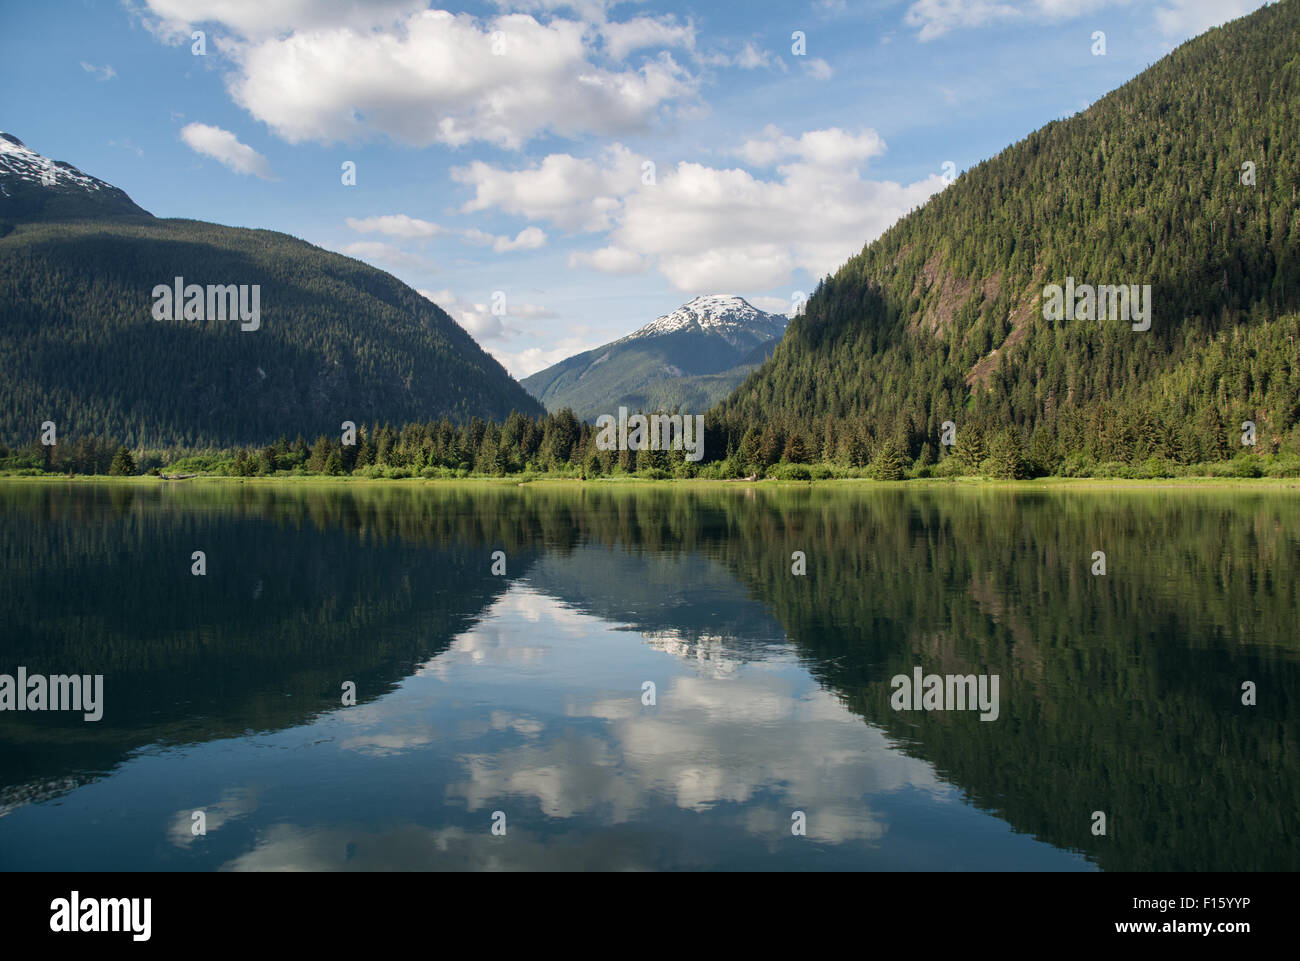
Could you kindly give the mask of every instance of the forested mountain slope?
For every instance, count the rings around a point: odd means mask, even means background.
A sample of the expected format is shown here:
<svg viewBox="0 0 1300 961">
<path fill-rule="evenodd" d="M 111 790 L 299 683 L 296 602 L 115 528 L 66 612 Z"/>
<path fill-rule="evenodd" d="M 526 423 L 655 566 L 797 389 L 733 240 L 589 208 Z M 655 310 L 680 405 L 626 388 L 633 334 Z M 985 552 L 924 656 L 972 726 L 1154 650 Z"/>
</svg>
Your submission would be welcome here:
<svg viewBox="0 0 1300 961">
<path fill-rule="evenodd" d="M 43 421 L 55 422 L 59 437 L 110 436 L 132 446 L 222 446 L 266 444 L 281 436 L 337 434 L 341 423 L 403 422 L 480 417 L 504 420 L 512 410 L 540 416 L 542 407 L 444 311 L 390 274 L 286 235 L 188 220 L 154 219 L 109 185 L 82 175 L 89 200 L 78 208 L 75 180 L 60 179 L 58 203 L 36 204 L 28 165 L 0 168 L 4 197 L 28 197 L 22 204 L 3 207 L 0 228 L 0 443 L 21 444 L 37 440 Z M 259 287 L 257 327 L 238 318 L 155 319 L 155 287 L 174 284 L 178 276 L 187 284 L 247 287 Z"/>
<path fill-rule="evenodd" d="M 1156 456 L 1183 463 L 1222 458 L 1240 450 L 1243 420 L 1258 425 L 1257 453 L 1300 448 L 1300 318 L 1300 2 L 1286 0 L 1192 40 L 1081 114 L 1052 123 L 964 174 L 952 186 L 903 219 L 822 283 L 768 362 L 710 414 L 710 452 L 784 448 L 792 435 L 827 458 L 862 459 L 888 445 L 924 462 L 939 457 L 943 421 L 957 424 L 957 453 L 999 438 L 1040 470 L 1058 470 L 1069 457 L 1130 463 Z M 1043 288 L 1072 279 L 1078 285 L 1150 285 L 1151 327 L 1119 320 L 1043 319 Z"/>
</svg>

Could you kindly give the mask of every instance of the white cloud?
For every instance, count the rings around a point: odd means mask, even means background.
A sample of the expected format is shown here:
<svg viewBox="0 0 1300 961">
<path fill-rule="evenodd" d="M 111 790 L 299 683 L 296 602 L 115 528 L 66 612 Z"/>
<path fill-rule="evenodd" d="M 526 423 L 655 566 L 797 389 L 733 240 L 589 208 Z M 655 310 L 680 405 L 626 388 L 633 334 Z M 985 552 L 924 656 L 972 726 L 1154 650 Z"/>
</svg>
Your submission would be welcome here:
<svg viewBox="0 0 1300 961">
<path fill-rule="evenodd" d="M 494 314 L 490 304 L 459 299 L 450 289 L 434 291 L 419 289 L 418 293 L 437 304 L 462 326 L 476 341 L 506 339 L 525 333 L 521 329 L 508 325 L 508 321 L 555 319 L 557 315 L 550 309 L 542 305 L 517 302 L 509 298 L 505 300 L 506 315 Z"/>
<path fill-rule="evenodd" d="M 543 370 L 561 361 L 599 345 L 599 341 L 577 338 L 564 338 L 557 347 L 549 349 L 532 347 L 512 352 L 492 350 L 493 355 L 515 379 L 521 379 Z"/>
<path fill-rule="evenodd" d="M 600 339 L 592 340 L 592 331 L 587 327 L 564 324 L 567 335 L 557 340 L 537 322 L 559 319 L 559 314 L 544 305 L 507 300 L 508 314 L 504 317 L 493 315 L 489 304 L 460 299 L 449 289 L 434 291 L 420 289 L 419 293 L 442 308 L 508 371 L 513 378 L 520 379 L 604 342 Z M 506 349 L 504 345 L 516 337 L 543 333 L 552 346 L 544 348 L 534 346 Z M 476 645 L 469 653 L 474 660 L 494 657 Z M 447 662 L 445 656 L 434 661 L 445 668 Z"/>
<path fill-rule="evenodd" d="M 909 8 L 904 19 L 906 24 L 920 29 L 919 39 L 924 42 L 941 36 L 955 29 L 982 27 L 1005 21 L 1047 21 L 1071 19 L 1127 0 L 915 0 Z"/>
<path fill-rule="evenodd" d="M 1155 20 L 1162 33 L 1168 38 L 1179 39 L 1195 36 L 1211 28 L 1245 15 L 1265 5 L 1258 0 L 1170 0 L 1155 11 Z"/>
<path fill-rule="evenodd" d="M 793 316 L 793 305 L 792 300 L 768 296 L 754 296 L 747 298 L 754 307 L 770 313 L 788 316 Z"/>
<path fill-rule="evenodd" d="M 435 303 L 445 311 L 480 344 L 485 340 L 501 339 L 513 333 L 504 325 L 502 317 L 493 314 L 488 303 L 476 303 L 460 300 L 449 290 L 430 291 L 419 288 L 418 293 Z"/>
<path fill-rule="evenodd" d="M 479 246 L 491 246 L 495 252 L 499 253 L 517 250 L 528 250 L 540 248 L 546 244 L 548 236 L 538 227 L 528 227 L 518 233 L 513 239 L 508 236 L 495 235 L 473 228 L 464 231 L 463 235 L 467 242 Z"/>
<path fill-rule="evenodd" d="M 609 229 L 620 205 L 619 197 L 641 182 L 641 161 L 622 145 L 616 144 L 604 150 L 599 160 L 579 159 L 567 154 L 549 154 L 536 168 L 510 172 L 476 160 L 467 167 L 453 168 L 452 180 L 475 188 L 475 197 L 461 208 L 464 213 L 494 208 L 533 220 L 548 219 L 562 230 L 591 232 Z"/>
<path fill-rule="evenodd" d="M 591 61 L 590 24 L 558 18 L 543 24 L 525 14 L 507 14 L 488 21 L 427 9 L 392 27 L 368 30 L 345 26 L 331 26 L 221 45 L 238 67 L 226 84 L 233 99 L 287 141 L 332 143 L 384 136 L 413 147 L 441 143 L 452 147 L 480 141 L 515 150 L 537 135 L 613 134 L 648 129 L 675 101 L 694 100 L 699 82 L 665 50 L 634 69 L 607 68 Z M 622 48 L 645 39 L 646 29 L 630 21 L 612 42 Z M 504 37 L 503 54 L 494 55 L 494 33 Z"/>
<path fill-rule="evenodd" d="M 629 274 L 646 272 L 649 265 L 645 258 L 631 251 L 612 246 L 592 251 L 576 251 L 570 254 L 568 261 L 568 267 L 590 267 L 607 274 Z"/>
<path fill-rule="evenodd" d="M 528 250 L 540 248 L 545 245 L 547 239 L 545 233 L 539 228 L 530 226 L 523 230 L 512 240 L 507 237 L 498 237 L 494 239 L 493 248 L 497 253 L 517 250 Z"/>
<path fill-rule="evenodd" d="M 767 125 L 761 137 L 747 140 L 737 152 L 740 157 L 752 165 L 767 166 L 782 158 L 797 157 L 808 163 L 825 167 L 856 166 L 886 152 L 886 144 L 875 130 L 865 129 L 856 134 L 833 128 L 806 132 L 798 139 L 787 136 L 775 125 Z"/>
<path fill-rule="evenodd" d="M 443 228 L 434 223 L 400 214 L 362 218 L 347 218 L 346 223 L 353 230 L 363 233 L 379 233 L 391 236 L 406 238 L 432 237 L 442 232 Z"/>
<path fill-rule="evenodd" d="M 180 130 L 180 138 L 195 152 L 213 158 L 234 172 L 242 174 L 251 174 L 266 180 L 275 180 L 267 159 L 252 148 L 240 142 L 234 134 L 219 127 L 191 122 Z"/>
<path fill-rule="evenodd" d="M 1132 0 L 914 0 L 904 18 L 906 24 L 919 29 L 919 39 L 925 42 L 957 29 L 982 27 L 1004 22 L 1049 22 L 1071 20 L 1109 7 L 1128 6 Z M 1163 0 L 1153 11 L 1155 24 L 1166 39 L 1180 41 L 1196 35 L 1212 27 L 1247 14 L 1265 5 L 1265 0 Z"/>
<path fill-rule="evenodd" d="M 715 52 L 700 56 L 700 61 L 710 66 L 733 66 L 742 69 L 756 69 L 762 67 L 778 67 L 783 70 L 788 69 L 783 61 L 778 58 L 774 58 L 769 52 L 760 50 L 751 42 L 746 41 L 739 53 L 733 54 L 728 54 L 724 52 Z"/>
<path fill-rule="evenodd" d="M 627 21 L 605 23 L 598 29 L 603 40 L 606 54 L 613 60 L 622 61 L 631 51 L 647 48 L 662 48 L 671 47 L 692 50 L 695 42 L 695 29 L 692 23 L 679 24 L 672 16 L 657 19 L 645 16 L 640 16 Z"/>
<path fill-rule="evenodd" d="M 430 270 L 431 266 L 422 258 L 390 244 L 376 241 L 362 241 L 346 245 L 338 249 L 341 253 L 373 264 L 401 268 Z"/>
<path fill-rule="evenodd" d="M 103 82 L 113 79 L 116 75 L 114 68 L 110 65 L 99 67 L 83 61 L 79 64 L 85 72 L 95 74 L 98 81 Z"/>
<path fill-rule="evenodd" d="M 944 186 L 938 173 L 910 185 L 864 179 L 861 169 L 867 160 L 884 152 L 885 144 L 875 131 L 848 132 L 835 128 L 808 132 L 795 139 L 770 126 L 761 137 L 746 142 L 740 151 L 752 164 L 777 165 L 775 179 L 762 179 L 741 168 L 724 169 L 686 162 L 659 172 L 656 185 L 642 184 L 635 159 L 618 144 L 606 151 L 602 164 L 553 154 L 532 170 L 508 171 L 478 163 L 459 179 L 479 188 L 472 209 L 495 206 L 536 219 L 548 219 L 562 227 L 607 232 L 605 247 L 572 253 L 568 263 L 612 273 L 629 273 L 653 264 L 679 291 L 695 293 L 725 288 L 764 289 L 788 283 L 797 269 L 818 278 L 836 267 L 899 218 Z M 601 190 L 577 188 L 558 173 L 571 170 L 582 184 L 600 186 Z M 594 195 L 603 199 L 598 209 L 592 205 Z"/>
<path fill-rule="evenodd" d="M 831 79 L 833 75 L 833 71 L 829 64 L 820 57 L 802 61 L 803 68 L 808 75 L 814 79 L 819 80 L 827 80 Z"/>
<path fill-rule="evenodd" d="M 491 246 L 496 240 L 496 236 L 475 228 L 471 228 L 463 231 L 463 236 L 467 242 L 476 246 Z"/>
<path fill-rule="evenodd" d="M 540 248 L 545 245 L 547 238 L 545 233 L 539 228 L 531 226 L 520 231 L 513 240 L 503 237 L 498 237 L 494 242 L 493 247 L 496 252 L 503 252 L 515 250 L 528 250 Z"/>
<path fill-rule="evenodd" d="M 771 55 L 766 51 L 760 51 L 751 43 L 747 42 L 740 53 L 733 58 L 732 64 L 743 69 L 754 69 L 771 64 Z"/>
<path fill-rule="evenodd" d="M 219 24 L 246 38 L 266 37 L 291 29 L 303 30 L 325 27 L 347 26 L 359 29 L 388 25 L 427 7 L 427 0 L 367 0 L 363 4 L 352 0 L 145 0 L 148 13 L 141 16 L 151 31 L 169 41 L 189 44 L 191 31 L 198 25 Z"/>
</svg>

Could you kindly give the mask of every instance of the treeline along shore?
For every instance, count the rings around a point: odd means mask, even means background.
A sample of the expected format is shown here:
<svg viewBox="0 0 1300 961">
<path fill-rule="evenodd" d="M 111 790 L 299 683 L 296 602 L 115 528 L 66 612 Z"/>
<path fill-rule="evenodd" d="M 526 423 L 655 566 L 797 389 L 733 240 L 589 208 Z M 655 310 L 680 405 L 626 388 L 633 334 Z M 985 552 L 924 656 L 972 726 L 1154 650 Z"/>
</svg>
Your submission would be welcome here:
<svg viewBox="0 0 1300 961">
<path fill-rule="evenodd" d="M 0 475 L 156 475 L 175 478 L 200 475 L 243 477 L 346 476 L 372 479 L 502 477 L 685 479 L 750 479 L 817 480 L 858 477 L 889 481 L 931 478 L 984 477 L 1013 480 L 1047 477 L 1142 479 L 1185 477 L 1300 477 L 1300 452 L 1285 444 L 1258 442 L 1249 427 L 1210 418 L 1168 430 L 1129 421 L 1080 423 L 1075 431 L 1027 438 L 1013 428 L 993 429 L 981 424 L 946 422 L 939 434 L 916 445 L 904 444 L 890 434 L 876 434 L 868 424 L 838 423 L 828 417 L 816 431 L 780 419 L 747 428 L 736 442 L 706 416 L 701 460 L 650 435 L 610 446 L 610 435 L 565 410 L 534 418 L 514 411 L 502 422 L 473 418 L 460 423 L 447 419 L 398 426 L 341 422 L 339 431 L 312 439 L 282 437 L 264 446 L 221 449 L 129 448 L 115 439 L 90 436 L 63 437 L 53 427 L 28 443 L 0 447 Z"/>
</svg>

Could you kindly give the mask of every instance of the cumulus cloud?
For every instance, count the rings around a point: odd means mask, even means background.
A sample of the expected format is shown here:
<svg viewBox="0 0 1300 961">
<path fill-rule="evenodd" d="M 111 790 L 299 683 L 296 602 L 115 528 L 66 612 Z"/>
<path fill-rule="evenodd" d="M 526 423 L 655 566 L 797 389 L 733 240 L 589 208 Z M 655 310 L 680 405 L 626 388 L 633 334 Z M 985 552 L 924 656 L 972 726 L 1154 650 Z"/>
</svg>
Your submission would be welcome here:
<svg viewBox="0 0 1300 961">
<path fill-rule="evenodd" d="M 480 246 L 491 246 L 495 252 L 499 253 L 517 250 L 528 250 L 540 248 L 546 244 L 548 236 L 539 228 L 530 226 L 521 231 L 514 237 L 493 235 L 474 228 L 465 231 L 464 236 L 468 242 Z"/>
<path fill-rule="evenodd" d="M 275 180 L 267 159 L 252 148 L 240 142 L 234 134 L 219 127 L 198 123 L 191 123 L 181 129 L 180 137 L 194 152 L 213 158 L 236 173 L 253 175 L 266 180 Z"/>
<path fill-rule="evenodd" d="M 558 347 L 548 349 L 536 347 L 532 347 L 510 352 L 494 350 L 493 355 L 515 379 L 522 379 L 598 345 L 589 338 L 572 337 L 561 340 Z"/>
<path fill-rule="evenodd" d="M 363 4 L 352 0 L 145 0 L 145 8 L 138 12 L 147 28 L 167 41 L 189 43 L 191 30 L 200 25 L 219 24 L 243 37 L 252 38 L 271 36 L 287 30 L 343 26 L 362 29 L 391 24 L 429 6 L 426 0 L 367 0 Z"/>
<path fill-rule="evenodd" d="M 457 179 L 477 189 L 467 208 L 477 210 L 493 206 L 534 219 L 547 219 L 564 229 L 608 233 L 605 247 L 572 253 L 569 263 L 612 273 L 630 273 L 652 264 L 678 289 L 685 292 L 726 288 L 767 288 L 788 282 L 797 268 L 817 277 L 829 272 L 907 212 L 944 187 L 938 174 L 909 185 L 865 179 L 861 171 L 867 160 L 884 152 L 885 142 L 873 131 L 815 130 L 794 138 L 771 126 L 759 137 L 745 142 L 739 153 L 753 165 L 776 165 L 776 177 L 764 180 L 741 168 L 717 168 L 687 161 L 659 174 L 654 185 L 641 182 L 638 160 L 619 144 L 607 149 L 599 162 L 552 154 L 531 170 L 510 171 L 479 162 L 457 172 Z"/>
<path fill-rule="evenodd" d="M 391 236 L 411 239 L 432 237 L 442 232 L 443 228 L 434 223 L 400 214 L 362 218 L 346 218 L 348 227 L 360 233 L 379 233 Z"/>
<path fill-rule="evenodd" d="M 778 297 L 764 296 L 753 296 L 748 298 L 749 302 L 755 307 L 766 312 L 780 315 L 793 316 L 794 310 L 794 305 L 792 301 Z"/>
<path fill-rule="evenodd" d="M 568 257 L 568 267 L 590 267 L 607 274 L 632 274 L 645 272 L 649 266 L 645 258 L 631 251 L 612 246 L 590 251 L 575 251 Z"/>
<path fill-rule="evenodd" d="M 599 31 L 604 43 L 605 52 L 612 60 L 622 60 L 632 51 L 647 48 L 680 48 L 688 50 L 693 49 L 695 42 L 695 30 L 692 23 L 679 23 L 671 16 L 660 18 L 640 16 L 624 22 L 611 22 L 600 25 Z"/>
<path fill-rule="evenodd" d="M 352 142 L 382 136 L 410 146 L 461 145 L 479 141 L 515 150 L 537 135 L 617 134 L 647 129 L 677 101 L 694 101 L 699 82 L 665 50 L 634 68 L 600 65 L 590 43 L 592 25 L 558 18 L 542 23 L 527 14 L 504 14 L 488 21 L 440 10 L 423 10 L 397 24 L 368 29 L 345 25 L 332 25 L 222 43 L 222 48 L 237 67 L 226 83 L 233 100 L 289 142 Z M 692 43 L 693 28 L 645 18 L 600 27 L 606 48 L 623 52 L 649 44 Z"/>
<path fill-rule="evenodd" d="M 601 339 L 593 339 L 591 329 L 581 325 L 564 324 L 565 335 L 557 341 L 551 336 L 544 338 L 552 343 L 550 347 L 522 346 L 506 349 L 510 342 L 525 335 L 537 333 L 529 328 L 542 326 L 536 322 L 557 320 L 560 315 L 544 305 L 507 300 L 507 316 L 494 316 L 489 304 L 461 299 L 448 289 L 433 291 L 420 289 L 419 293 L 442 308 L 516 378 L 522 378 L 599 344 Z M 465 658 L 476 662 L 501 657 L 512 659 L 521 656 L 521 651 L 509 645 L 506 638 L 489 638 L 482 634 L 472 634 L 458 639 L 451 650 L 433 662 L 435 673 L 442 671 L 458 659 Z"/>
<path fill-rule="evenodd" d="M 886 152 L 886 144 L 875 130 L 865 129 L 855 134 L 837 127 L 805 132 L 798 139 L 787 136 L 776 125 L 768 125 L 760 137 L 747 139 L 737 153 L 741 158 L 756 166 L 769 166 L 778 160 L 795 157 L 810 164 L 825 167 L 849 166 L 854 167 Z"/>
<path fill-rule="evenodd" d="M 507 237 L 498 237 L 494 240 L 493 247 L 494 251 L 499 252 L 536 249 L 545 245 L 547 238 L 545 233 L 539 228 L 531 226 L 520 231 L 513 240 Z"/>
<path fill-rule="evenodd" d="M 530 321 L 542 319 L 553 319 L 558 315 L 543 305 L 519 302 L 507 297 L 504 302 L 506 312 L 502 314 L 493 313 L 491 304 L 459 299 L 450 289 L 434 291 L 419 289 L 418 293 L 435 303 L 445 311 L 477 341 L 504 340 L 522 334 L 520 327 L 509 325 L 508 321 Z"/>
<path fill-rule="evenodd" d="M 576 158 L 567 154 L 550 154 L 534 168 L 516 171 L 495 167 L 481 161 L 451 170 L 452 180 L 475 188 L 475 197 L 462 207 L 462 212 L 470 213 L 493 208 L 534 220 L 549 220 L 562 230 L 574 232 L 593 232 L 609 229 L 620 206 L 619 198 L 640 183 L 642 161 L 619 143 L 604 150 L 598 159 Z"/>
</svg>

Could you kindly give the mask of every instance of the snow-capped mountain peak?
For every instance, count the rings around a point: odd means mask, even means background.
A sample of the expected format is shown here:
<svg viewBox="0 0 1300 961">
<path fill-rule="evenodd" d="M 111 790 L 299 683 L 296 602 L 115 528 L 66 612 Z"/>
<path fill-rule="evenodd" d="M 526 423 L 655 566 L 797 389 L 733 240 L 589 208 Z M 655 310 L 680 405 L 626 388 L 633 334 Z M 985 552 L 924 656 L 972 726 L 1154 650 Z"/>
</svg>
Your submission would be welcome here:
<svg viewBox="0 0 1300 961">
<path fill-rule="evenodd" d="M 751 337 L 766 340 L 780 336 L 789 322 L 786 317 L 761 311 L 739 296 L 728 294 L 700 295 L 670 313 L 660 317 L 624 338 L 624 341 L 692 330 L 719 335 L 732 342 L 739 338 Z"/>
<path fill-rule="evenodd" d="M 15 220 L 82 219 L 109 216 L 150 216 L 133 202 L 123 191 L 111 184 L 86 174 L 70 164 L 52 160 L 33 150 L 12 134 L 0 131 L 0 218 Z"/>
<path fill-rule="evenodd" d="M 5 174 L 45 186 L 53 186 L 57 184 L 76 185 L 88 190 L 112 189 L 111 185 L 85 174 L 68 164 L 51 160 L 32 150 L 16 137 L 11 134 L 0 131 L 0 174 Z"/>
</svg>

